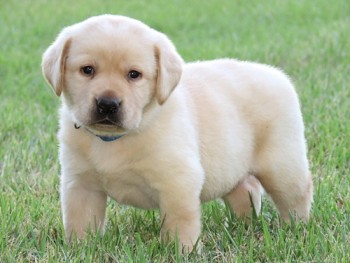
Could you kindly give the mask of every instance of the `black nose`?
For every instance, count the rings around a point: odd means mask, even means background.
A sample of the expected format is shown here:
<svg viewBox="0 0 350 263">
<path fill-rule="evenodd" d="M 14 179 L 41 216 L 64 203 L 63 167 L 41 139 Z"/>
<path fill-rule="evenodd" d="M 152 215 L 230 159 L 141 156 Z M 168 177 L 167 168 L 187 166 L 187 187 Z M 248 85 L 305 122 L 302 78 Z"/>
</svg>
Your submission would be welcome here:
<svg viewBox="0 0 350 263">
<path fill-rule="evenodd" d="M 118 99 L 114 97 L 106 97 L 104 96 L 97 99 L 96 98 L 96 102 L 98 113 L 105 115 L 106 115 L 118 112 L 121 101 Z"/>
</svg>

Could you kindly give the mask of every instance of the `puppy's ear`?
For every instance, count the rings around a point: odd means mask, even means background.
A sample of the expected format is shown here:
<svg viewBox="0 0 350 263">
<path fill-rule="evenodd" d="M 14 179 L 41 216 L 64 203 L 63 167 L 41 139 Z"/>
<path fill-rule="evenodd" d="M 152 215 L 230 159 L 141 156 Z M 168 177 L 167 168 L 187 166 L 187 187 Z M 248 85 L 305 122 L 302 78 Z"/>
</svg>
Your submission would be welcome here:
<svg viewBox="0 0 350 263">
<path fill-rule="evenodd" d="M 68 52 L 71 44 L 71 39 L 61 40 L 63 39 L 59 38 L 44 52 L 42 59 L 42 70 L 44 75 L 46 79 L 50 85 L 54 90 L 57 96 L 60 96 L 63 89 L 64 82 L 65 68 L 66 60 L 68 56 Z"/>
<path fill-rule="evenodd" d="M 165 102 L 179 82 L 181 77 L 183 65 L 183 60 L 177 52 L 174 46 L 168 38 L 165 35 L 161 34 L 159 36 L 159 40 L 155 46 L 155 53 L 157 68 L 156 98 L 159 104 L 161 105 Z"/>
</svg>

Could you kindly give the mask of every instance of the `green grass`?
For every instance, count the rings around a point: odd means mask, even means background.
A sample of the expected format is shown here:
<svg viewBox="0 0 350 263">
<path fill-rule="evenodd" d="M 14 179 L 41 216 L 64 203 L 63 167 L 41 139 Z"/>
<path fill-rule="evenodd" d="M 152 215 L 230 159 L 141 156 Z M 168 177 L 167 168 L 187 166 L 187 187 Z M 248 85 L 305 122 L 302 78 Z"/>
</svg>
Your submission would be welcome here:
<svg viewBox="0 0 350 263">
<path fill-rule="evenodd" d="M 216 0 L 198 1 L 176 0 L 170 1 L 81 1 L 19 1 L 11 0 L 1 2 L 0 13 L 0 190 L 0 262 L 234 262 L 347 262 L 350 257 L 350 117 L 350 4 L 348 0 L 288 1 L 273 0 L 261 1 Z M 85 242 L 66 244 L 64 240 L 60 211 L 58 187 L 59 181 L 59 167 L 57 159 L 57 111 L 59 101 L 42 78 L 40 66 L 41 54 L 52 41 L 61 28 L 90 16 L 103 13 L 118 13 L 140 19 L 153 27 L 166 33 L 173 41 L 186 61 L 228 57 L 257 61 L 281 67 L 293 78 L 300 97 L 305 121 L 309 152 L 315 187 L 314 203 L 311 220 L 308 224 L 284 225 L 280 220 L 272 204 L 265 200 L 261 215 L 247 227 L 218 202 L 212 202 L 203 206 L 202 254 L 179 257 L 174 244 L 159 245 L 160 220 L 158 211 L 144 211 L 110 202 L 108 206 L 108 223 L 105 237 L 91 236 Z"/>
</svg>

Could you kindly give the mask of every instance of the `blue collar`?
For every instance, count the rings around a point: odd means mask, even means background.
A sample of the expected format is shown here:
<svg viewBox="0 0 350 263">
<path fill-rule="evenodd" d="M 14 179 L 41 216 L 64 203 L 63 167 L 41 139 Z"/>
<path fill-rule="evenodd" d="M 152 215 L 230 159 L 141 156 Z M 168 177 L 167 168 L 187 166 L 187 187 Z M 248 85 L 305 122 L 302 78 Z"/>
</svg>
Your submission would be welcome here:
<svg viewBox="0 0 350 263">
<path fill-rule="evenodd" d="M 117 140 L 124 136 L 125 135 L 110 136 L 101 136 L 95 135 L 105 142 L 109 142 Z"/>
</svg>

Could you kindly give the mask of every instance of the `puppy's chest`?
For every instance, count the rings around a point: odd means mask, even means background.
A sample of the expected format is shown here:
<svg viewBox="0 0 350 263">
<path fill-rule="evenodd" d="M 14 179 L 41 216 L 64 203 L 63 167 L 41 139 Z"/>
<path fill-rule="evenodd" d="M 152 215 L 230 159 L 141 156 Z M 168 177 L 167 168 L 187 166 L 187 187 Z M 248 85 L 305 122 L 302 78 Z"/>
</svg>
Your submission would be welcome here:
<svg viewBox="0 0 350 263">
<path fill-rule="evenodd" d="M 105 175 L 102 175 L 101 181 L 102 181 L 104 190 L 108 195 L 119 203 L 133 206 L 145 209 L 150 209 L 158 207 L 158 196 L 157 191 L 151 188 L 141 175 L 134 172 L 130 170 L 124 170 L 123 174 L 117 173 L 113 173 Z"/>
<path fill-rule="evenodd" d="M 150 209 L 158 207 L 158 194 L 156 190 L 152 188 L 148 181 L 147 171 L 140 162 L 137 161 L 132 158 L 128 159 L 123 156 L 119 158 L 113 155 L 108 158 L 100 159 L 95 165 L 99 180 L 103 189 L 108 195 L 119 203 L 133 206 L 145 209 Z"/>
</svg>

